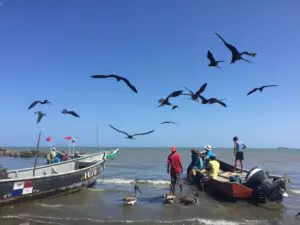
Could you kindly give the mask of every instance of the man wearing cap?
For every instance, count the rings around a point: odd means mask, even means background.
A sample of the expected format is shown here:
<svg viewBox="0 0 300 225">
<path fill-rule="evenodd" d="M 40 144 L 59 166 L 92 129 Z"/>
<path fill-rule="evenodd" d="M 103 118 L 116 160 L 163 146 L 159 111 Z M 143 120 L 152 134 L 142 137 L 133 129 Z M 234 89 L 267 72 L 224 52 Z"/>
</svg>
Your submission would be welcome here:
<svg viewBox="0 0 300 225">
<path fill-rule="evenodd" d="M 175 194 L 175 190 L 176 184 L 178 184 L 180 188 L 181 192 L 182 191 L 181 174 L 183 171 L 182 162 L 181 164 L 181 159 L 180 155 L 176 152 L 176 146 L 172 146 L 171 149 L 171 153 L 168 157 L 167 173 L 170 173 L 171 183 L 171 191 L 174 195 Z"/>
<path fill-rule="evenodd" d="M 214 155 L 212 151 L 212 149 L 211 145 L 206 145 L 205 147 L 204 145 L 205 151 L 201 152 L 201 153 L 204 158 L 205 163 L 205 167 L 207 170 L 210 159 L 210 157 Z"/>
</svg>

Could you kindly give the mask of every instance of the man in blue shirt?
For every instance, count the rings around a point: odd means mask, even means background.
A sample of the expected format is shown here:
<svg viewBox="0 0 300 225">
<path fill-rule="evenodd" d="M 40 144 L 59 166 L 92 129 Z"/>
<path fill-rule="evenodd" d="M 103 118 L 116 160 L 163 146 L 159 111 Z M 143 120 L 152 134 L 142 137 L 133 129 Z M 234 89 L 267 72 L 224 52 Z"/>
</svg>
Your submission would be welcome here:
<svg viewBox="0 0 300 225">
<path fill-rule="evenodd" d="M 206 145 L 205 147 L 204 145 L 205 151 L 201 152 L 201 154 L 205 162 L 205 169 L 208 169 L 208 166 L 210 159 L 211 156 L 215 156 L 216 155 L 212 152 L 212 148 L 211 145 Z"/>
<path fill-rule="evenodd" d="M 237 162 L 239 159 L 241 170 L 242 173 L 243 171 L 243 162 L 244 158 L 243 149 L 247 148 L 246 147 L 245 145 L 241 143 L 238 139 L 239 138 L 235 136 L 234 138 L 233 136 L 234 148 L 234 154 L 235 158 L 234 173 L 236 170 Z"/>
<path fill-rule="evenodd" d="M 203 167 L 203 162 L 201 156 L 201 152 L 200 154 L 199 150 L 192 149 L 191 152 L 191 159 L 192 159 L 187 171 L 187 175 L 188 179 L 192 182 L 194 177 L 197 175 L 197 171 L 200 171 Z"/>
</svg>

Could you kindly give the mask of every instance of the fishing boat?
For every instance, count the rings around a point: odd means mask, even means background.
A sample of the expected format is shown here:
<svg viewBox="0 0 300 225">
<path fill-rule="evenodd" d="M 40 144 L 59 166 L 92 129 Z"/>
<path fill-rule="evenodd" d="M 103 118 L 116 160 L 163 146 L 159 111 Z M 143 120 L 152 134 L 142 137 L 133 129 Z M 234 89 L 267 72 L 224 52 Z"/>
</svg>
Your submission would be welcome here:
<svg viewBox="0 0 300 225">
<path fill-rule="evenodd" d="M 111 151 L 106 151 L 106 159 L 114 159 L 117 155 L 119 151 L 119 148 L 116 149 Z"/>
<path fill-rule="evenodd" d="M 101 152 L 90 155 L 84 156 L 61 162 L 37 167 L 15 170 L 11 170 L 7 171 L 4 178 L 0 179 L 0 205 L 4 205 L 8 203 L 24 201 L 25 200 L 63 193 L 67 193 L 79 190 L 85 187 L 90 186 L 96 182 L 98 176 L 103 170 L 105 159 L 105 152 Z"/>
<path fill-rule="evenodd" d="M 235 167 L 231 165 L 220 160 L 217 161 L 220 163 L 220 170 L 217 179 L 209 179 L 203 182 L 202 182 L 205 175 L 199 172 L 193 177 L 190 180 L 191 183 L 196 185 L 200 188 L 206 191 L 228 200 L 236 201 L 239 200 L 247 200 L 251 201 L 255 203 L 265 203 L 268 201 L 282 202 L 283 198 L 288 196 L 286 192 L 286 185 L 289 180 L 285 176 L 281 176 L 271 175 L 267 172 L 259 168 L 255 167 L 250 170 L 243 170 L 243 172 L 233 172 Z"/>
</svg>

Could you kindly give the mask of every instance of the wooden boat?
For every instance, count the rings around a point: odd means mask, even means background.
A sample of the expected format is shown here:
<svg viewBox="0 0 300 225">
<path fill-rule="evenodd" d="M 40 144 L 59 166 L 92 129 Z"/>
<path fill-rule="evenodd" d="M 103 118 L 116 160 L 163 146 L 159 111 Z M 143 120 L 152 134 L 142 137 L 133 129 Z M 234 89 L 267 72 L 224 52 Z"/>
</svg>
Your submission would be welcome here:
<svg viewBox="0 0 300 225">
<path fill-rule="evenodd" d="M 287 197 L 286 191 L 286 186 L 285 186 L 287 182 L 286 178 L 280 176 L 270 175 L 261 169 L 257 168 L 256 167 L 250 170 L 243 170 L 243 172 L 233 172 L 234 168 L 235 167 L 220 160 L 217 161 L 220 163 L 220 170 L 217 179 L 210 179 L 203 183 L 202 184 L 201 179 L 205 176 L 198 171 L 196 175 L 192 178 L 191 178 L 190 182 L 196 185 L 200 188 L 212 193 L 226 199 L 235 201 L 241 199 L 250 200 L 256 203 L 264 203 L 268 200 L 273 201 L 282 201 L 283 197 Z M 241 171 L 238 167 L 236 171 Z M 269 179 L 273 179 L 272 181 Z"/>
<path fill-rule="evenodd" d="M 66 193 L 75 191 L 91 185 L 95 183 L 98 175 L 100 174 L 103 168 L 105 160 L 105 154 L 104 152 L 98 153 L 53 164 L 41 166 L 35 168 L 31 168 L 7 171 L 6 178 L 4 179 L 0 179 L 0 206 L 8 203 L 17 202 L 40 197 L 58 194 L 59 193 Z"/>
<path fill-rule="evenodd" d="M 116 149 L 111 151 L 106 151 L 106 155 L 105 159 L 114 159 L 117 155 L 119 151 L 119 148 Z"/>
</svg>

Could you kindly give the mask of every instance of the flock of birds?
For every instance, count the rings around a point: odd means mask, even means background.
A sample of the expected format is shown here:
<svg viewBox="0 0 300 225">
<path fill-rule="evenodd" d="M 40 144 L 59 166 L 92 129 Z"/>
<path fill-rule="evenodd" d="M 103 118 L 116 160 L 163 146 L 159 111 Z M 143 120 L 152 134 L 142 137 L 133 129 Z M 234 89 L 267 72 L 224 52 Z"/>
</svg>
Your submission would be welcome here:
<svg viewBox="0 0 300 225">
<path fill-rule="evenodd" d="M 134 183 L 134 194 L 124 196 L 122 200 L 123 200 L 124 205 L 129 205 L 134 206 L 137 201 L 137 193 L 138 191 L 141 195 L 142 193 L 136 182 L 132 182 Z M 198 203 L 198 198 L 199 196 L 197 192 L 194 192 L 193 196 L 189 196 L 185 195 L 180 197 L 179 200 L 180 203 L 187 206 L 188 205 L 192 205 Z M 177 199 L 175 195 L 170 193 L 166 193 L 162 196 L 163 198 L 163 202 L 166 204 L 171 204 L 175 203 L 176 199 Z"/>
<path fill-rule="evenodd" d="M 218 104 L 226 108 L 228 106 L 224 103 L 224 99 L 220 99 L 213 97 L 207 98 L 202 95 L 206 88 L 208 83 L 204 83 L 199 89 L 195 91 L 195 92 L 185 87 L 184 87 L 188 93 L 184 93 L 184 90 L 180 90 L 174 91 L 165 98 L 160 98 L 158 102 L 160 104 L 156 107 L 170 106 L 173 111 L 180 106 L 171 103 L 170 100 L 171 98 L 175 98 L 179 96 L 184 95 L 190 96 L 190 100 L 204 104 Z M 247 62 L 252 62 L 242 57 L 244 55 L 255 57 L 257 53 L 251 53 L 247 51 L 239 52 L 236 47 L 229 43 L 224 40 L 222 36 L 217 33 L 215 33 L 225 46 L 231 53 L 231 58 L 230 65 L 240 60 Z M 102 74 L 100 75 L 92 75 L 91 78 L 96 79 L 102 79 L 111 78 L 116 79 L 117 82 L 121 81 L 125 83 L 134 93 L 138 93 L 137 89 L 127 78 L 114 74 L 110 74 L 106 75 Z M 225 62 L 222 60 L 216 60 L 214 56 L 211 51 L 207 51 L 207 57 L 209 61 L 208 67 L 214 67 L 220 69 L 219 63 Z M 155 132 L 152 130 L 147 132 L 131 134 L 116 128 L 111 125 L 109 125 L 112 129 L 120 133 L 125 134 L 127 139 L 135 139 L 135 136 L 141 135 L 145 135 Z M 180 202 L 186 205 L 195 204 L 198 200 L 198 196 L 195 192 L 193 197 L 186 196 L 180 197 Z M 134 186 L 135 196 L 125 196 L 123 200 L 125 204 L 134 205 L 136 201 L 136 195 L 137 191 L 141 192 L 137 185 Z M 276 87 L 279 85 L 264 85 L 262 86 L 254 88 L 247 93 L 247 97 L 248 96 L 258 91 L 262 92 L 266 88 L 272 87 Z M 173 203 L 177 197 L 171 193 L 167 193 L 163 195 L 165 203 Z M 48 99 L 41 101 L 34 101 L 28 108 L 29 110 L 33 108 L 38 104 L 52 104 Z M 65 115 L 67 114 L 74 117 L 81 118 L 76 112 L 71 110 L 64 109 L 60 112 Z M 36 111 L 35 113 L 37 116 L 37 123 L 39 123 L 46 114 L 41 111 Z M 170 124 L 179 125 L 172 121 L 164 121 L 160 124 Z M 300 212 L 296 215 L 296 216 L 300 216 Z"/>
<path fill-rule="evenodd" d="M 33 101 L 29 107 L 28 106 L 28 110 L 32 109 L 34 107 L 38 104 L 50 104 L 51 106 L 51 102 L 50 101 L 46 99 L 47 100 L 40 101 L 36 100 L 38 101 Z M 60 112 L 63 114 L 68 114 L 73 116 L 76 117 L 80 118 L 80 117 L 76 112 L 67 110 L 68 109 L 64 109 Z M 42 118 L 46 116 L 46 113 L 44 113 L 41 111 L 35 111 L 37 112 L 33 113 L 37 115 L 37 123 L 39 123 L 40 122 Z"/>
<path fill-rule="evenodd" d="M 181 96 L 190 96 L 190 99 L 201 104 L 218 104 L 223 107 L 228 107 L 224 101 L 226 99 L 220 99 L 213 97 L 208 98 L 203 96 L 203 94 L 207 87 L 207 83 L 203 83 L 197 91 L 193 91 L 185 87 L 183 88 L 188 92 L 186 93 L 182 90 L 178 90 L 174 91 L 164 98 L 160 98 L 158 102 L 160 104 L 156 107 L 169 106 L 174 110 L 179 107 L 179 106 L 170 102 L 171 99 Z M 218 33 L 214 34 L 222 41 L 226 48 L 230 50 L 231 54 L 231 58 L 230 65 L 240 60 L 247 62 L 252 62 L 242 57 L 244 55 L 255 57 L 257 53 L 252 53 L 247 51 L 239 52 L 235 46 L 225 41 Z M 125 83 L 134 93 L 138 93 L 137 89 L 127 78 L 114 74 L 107 74 L 109 75 L 102 74 L 97 75 L 92 75 L 91 78 L 96 79 L 104 79 L 111 78 L 116 80 L 117 82 L 121 81 Z M 142 135 L 146 135 L 154 132 L 154 130 L 149 131 L 140 133 L 130 134 L 115 127 L 111 125 L 109 125 L 112 129 L 127 136 L 125 138 L 132 140 L 135 139 L 135 136 Z M 208 67 L 215 67 L 220 69 L 219 63 L 225 62 L 222 60 L 216 60 L 212 52 L 208 50 L 207 57 L 209 61 Z M 262 85 L 264 86 L 254 88 L 247 93 L 247 95 L 250 95 L 257 91 L 261 92 L 266 88 L 279 86 L 277 85 Z M 42 101 L 34 101 L 27 109 L 31 109 L 38 104 L 52 104 L 47 99 Z M 75 117 L 80 118 L 80 117 L 76 112 L 71 110 L 64 109 L 60 112 L 63 114 L 67 114 Z M 37 123 L 39 123 L 47 114 L 41 111 L 36 111 L 35 113 L 37 116 Z M 170 124 L 179 125 L 172 121 L 164 121 L 160 124 Z"/>
</svg>

